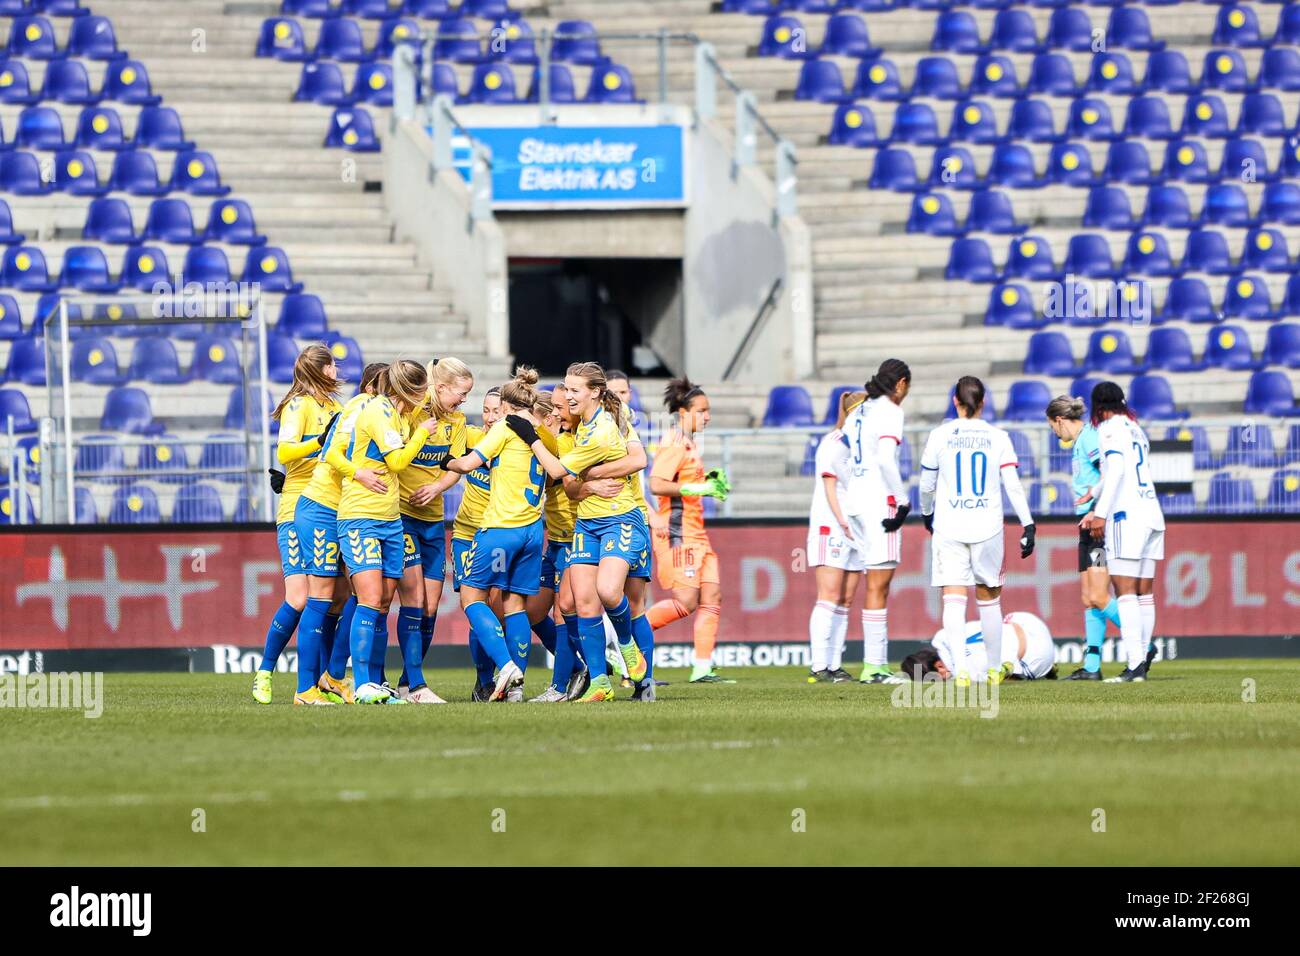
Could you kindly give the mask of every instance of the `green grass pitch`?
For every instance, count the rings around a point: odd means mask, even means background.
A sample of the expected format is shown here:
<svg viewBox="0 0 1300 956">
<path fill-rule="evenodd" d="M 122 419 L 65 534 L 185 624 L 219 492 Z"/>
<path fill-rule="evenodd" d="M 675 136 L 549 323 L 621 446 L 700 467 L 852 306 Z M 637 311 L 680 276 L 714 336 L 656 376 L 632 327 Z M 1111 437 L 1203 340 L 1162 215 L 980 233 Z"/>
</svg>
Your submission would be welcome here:
<svg viewBox="0 0 1300 956">
<path fill-rule="evenodd" d="M 400 864 L 1253 864 L 1296 864 L 1300 771 L 1300 675 L 1293 659 L 1161 662 L 1145 686 L 1041 682 L 1004 685 L 996 719 L 981 719 L 975 710 L 897 708 L 888 686 L 808 685 L 796 669 L 740 669 L 736 686 L 686 686 L 682 670 L 658 675 L 673 682 L 654 705 L 471 705 L 469 671 L 430 671 L 436 689 L 455 701 L 447 707 L 293 708 L 293 675 L 276 674 L 274 705 L 254 704 L 248 676 L 107 674 L 101 719 L 70 711 L 0 710 L 0 857 L 8 864 L 351 864 L 369 847 Z M 527 691 L 539 692 L 544 677 L 534 670 Z M 1242 701 L 1246 681 L 1253 682 L 1255 701 Z M 198 809 L 206 832 L 194 832 Z"/>
</svg>

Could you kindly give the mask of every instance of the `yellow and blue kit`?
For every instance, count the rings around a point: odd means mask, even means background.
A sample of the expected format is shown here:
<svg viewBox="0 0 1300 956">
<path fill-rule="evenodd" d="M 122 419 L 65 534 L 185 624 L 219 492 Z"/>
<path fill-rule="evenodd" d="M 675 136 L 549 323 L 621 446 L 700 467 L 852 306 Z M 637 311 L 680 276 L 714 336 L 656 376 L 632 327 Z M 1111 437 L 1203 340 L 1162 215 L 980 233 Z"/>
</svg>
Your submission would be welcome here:
<svg viewBox="0 0 1300 956">
<path fill-rule="evenodd" d="M 550 480 L 547 487 L 544 515 L 547 543 L 541 571 L 540 587 L 558 591 L 564 572 L 567 567 L 575 526 L 578 503 L 569 498 L 564 489 L 562 480 Z M 561 458 L 574 447 L 574 434 L 564 430 L 556 438 L 556 455 Z"/>
<path fill-rule="evenodd" d="M 337 401 L 330 399 L 323 403 L 308 395 L 292 398 L 281 413 L 277 453 L 278 461 L 285 466 L 285 477 L 276 514 L 277 539 L 284 577 L 309 573 L 306 559 L 302 551 L 302 542 L 295 524 L 295 511 L 299 498 L 309 483 L 322 449 L 320 438 L 333 415 L 341 409 Z"/>
<path fill-rule="evenodd" d="M 648 525 L 641 508 L 643 497 L 638 490 L 638 476 L 631 475 L 621 479 L 623 486 L 616 498 L 607 499 L 592 494 L 579 503 L 569 560 L 570 564 L 597 565 L 603 557 L 619 557 L 626 561 L 630 568 L 637 565 L 649 551 Z M 571 475 L 579 476 L 595 465 L 620 459 L 626 455 L 628 439 L 604 407 L 597 409 L 589 419 L 580 423 L 576 431 L 574 447 L 559 459 Z"/>
<path fill-rule="evenodd" d="M 404 534 L 404 567 L 421 566 L 426 580 L 443 580 L 446 568 L 446 535 L 444 523 L 444 501 L 441 495 L 426 505 L 413 505 L 408 498 L 419 487 L 437 482 L 445 473 L 437 464 L 450 455 L 458 459 L 466 453 L 466 426 L 464 416 L 457 411 L 439 420 L 433 434 L 428 437 L 409 466 L 399 474 L 400 511 Z M 426 412 L 418 408 L 409 419 L 409 424 L 414 427 Z"/>
<path fill-rule="evenodd" d="M 327 436 L 323 451 L 316 461 L 308 483 L 299 496 L 294 515 L 294 522 L 298 540 L 308 544 L 304 559 L 305 573 L 317 577 L 337 577 L 340 573 L 340 556 L 337 513 L 343 478 L 353 476 L 358 468 L 347 459 L 345 452 L 360 410 L 373 396 L 362 392 L 348 401 Z"/>
<path fill-rule="evenodd" d="M 465 474 L 462 499 L 452 528 L 452 565 L 454 590 L 459 591 L 467 567 L 466 562 L 473 539 L 479 528 L 482 517 L 489 500 L 492 462 L 488 461 Z M 486 433 L 484 429 L 474 426 L 467 426 L 465 436 L 466 448 L 472 448 L 480 442 Z"/>
</svg>

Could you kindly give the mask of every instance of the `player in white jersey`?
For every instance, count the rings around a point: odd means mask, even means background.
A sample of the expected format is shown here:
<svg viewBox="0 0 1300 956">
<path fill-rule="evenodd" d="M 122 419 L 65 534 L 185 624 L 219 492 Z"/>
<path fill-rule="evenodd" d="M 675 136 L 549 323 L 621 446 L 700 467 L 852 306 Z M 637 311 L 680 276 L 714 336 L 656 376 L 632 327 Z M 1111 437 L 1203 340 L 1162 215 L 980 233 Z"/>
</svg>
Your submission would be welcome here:
<svg viewBox="0 0 1300 956">
<path fill-rule="evenodd" d="M 864 636 L 864 665 L 860 680 L 865 683 L 889 683 L 893 676 L 888 667 L 887 599 L 894 572 L 901 557 L 901 527 L 910 509 L 906 487 L 898 469 L 898 450 L 903 438 L 904 416 L 900 405 L 910 390 L 911 372 L 907 365 L 899 359 L 887 359 L 865 386 L 867 400 L 848 413 L 842 431 L 849 454 L 849 473 L 842 505 L 848 520 L 853 543 L 865 567 L 866 587 L 862 616 Z"/>
<path fill-rule="evenodd" d="M 930 435 L 921 459 L 921 506 L 927 530 L 931 532 L 931 583 L 943 590 L 943 627 L 949 632 L 950 646 L 962 650 L 958 637 L 966 619 L 967 588 L 975 586 L 981 628 L 989 657 L 989 679 L 999 683 L 1008 673 L 1001 660 L 1002 613 L 999 599 L 1004 577 L 1002 492 L 1004 488 L 1022 526 L 1021 557 L 1026 558 L 1034 551 L 1035 527 L 1019 477 L 1017 455 L 1006 432 L 979 418 L 986 397 L 983 382 L 972 376 L 963 376 L 955 385 L 953 403 L 958 416 L 935 429 Z M 970 680 L 963 655 L 956 654 L 956 679 L 963 684 Z"/>
<path fill-rule="evenodd" d="M 1112 381 L 1095 385 L 1091 398 L 1092 418 L 1096 427 L 1102 463 L 1101 485 L 1088 527 L 1095 540 L 1104 539 L 1107 565 L 1116 596 L 1120 620 L 1121 638 L 1127 665 L 1124 671 L 1106 682 L 1144 682 L 1155 654 L 1153 639 L 1155 618 L 1154 586 L 1155 562 L 1164 558 L 1165 523 L 1148 463 L 1150 442 L 1128 407 L 1122 387 Z"/>
<path fill-rule="evenodd" d="M 810 682 L 848 682 L 853 678 L 841 665 L 847 631 L 848 617 L 864 564 L 853 542 L 852 531 L 841 503 L 845 496 L 850 466 L 849 449 L 842 430 L 848 413 L 865 399 L 865 392 L 857 391 L 841 394 L 836 428 L 821 438 L 815 453 L 815 482 L 811 507 L 807 546 L 808 563 L 814 570 L 817 588 L 817 599 L 810 616 L 809 627 L 811 654 Z"/>
<path fill-rule="evenodd" d="M 1048 626 L 1042 619 L 1029 612 L 1012 612 L 1003 619 L 1003 642 L 1001 657 L 1008 670 L 1007 680 L 1056 679 L 1055 646 Z M 951 647 L 948 631 L 942 628 L 935 634 L 930 648 L 923 648 L 904 660 L 902 670 L 910 679 L 921 680 L 933 672 L 940 680 L 953 677 L 956 658 Z M 959 635 L 968 668 L 975 669 L 972 661 L 987 662 L 987 653 L 983 639 L 981 622 L 966 621 Z"/>
</svg>

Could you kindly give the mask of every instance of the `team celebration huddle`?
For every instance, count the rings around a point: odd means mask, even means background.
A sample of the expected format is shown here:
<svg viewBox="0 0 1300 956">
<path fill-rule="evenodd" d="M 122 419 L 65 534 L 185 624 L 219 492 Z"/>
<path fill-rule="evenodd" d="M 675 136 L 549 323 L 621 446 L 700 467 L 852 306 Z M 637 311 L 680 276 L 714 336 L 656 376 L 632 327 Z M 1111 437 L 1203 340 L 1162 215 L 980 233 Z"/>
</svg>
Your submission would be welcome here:
<svg viewBox="0 0 1300 956">
<path fill-rule="evenodd" d="M 554 657 L 551 682 L 533 702 L 601 702 L 615 699 L 614 678 L 631 687 L 633 700 L 655 701 L 654 630 L 695 614 L 695 684 L 724 682 L 711 665 L 721 606 L 717 560 L 704 530 L 702 498 L 725 499 L 730 487 L 724 473 L 704 470 L 693 436 L 709 424 L 709 399 L 685 378 L 669 382 L 663 401 L 674 423 L 662 438 L 648 484 L 658 503 L 652 512 L 641 479 L 649 461 L 630 408 L 630 382 L 594 363 L 574 363 L 553 391 L 539 390 L 537 372 L 521 365 L 511 381 L 486 391 L 481 427 L 471 426 L 460 409 L 475 386 L 472 370 L 456 358 L 367 365 L 354 397 L 341 405 L 338 369 L 328 348 L 309 345 L 296 360 L 292 386 L 272 415 L 279 423 L 277 468 L 270 476 L 279 500 L 276 522 L 286 598 L 273 617 L 253 689 L 254 700 L 270 704 L 275 664 L 295 632 L 299 641 L 295 705 L 446 703 L 427 683 L 423 670 L 448 574 L 443 495 L 463 478 L 465 487 L 452 525 L 450 575 L 470 628 L 469 651 L 477 674 L 473 701 L 521 701 L 533 633 Z M 404 668 L 395 688 L 386 678 L 387 620 L 394 597 L 398 598 L 397 637 Z M 648 586 L 654 564 L 670 597 L 648 607 Z"/>
</svg>

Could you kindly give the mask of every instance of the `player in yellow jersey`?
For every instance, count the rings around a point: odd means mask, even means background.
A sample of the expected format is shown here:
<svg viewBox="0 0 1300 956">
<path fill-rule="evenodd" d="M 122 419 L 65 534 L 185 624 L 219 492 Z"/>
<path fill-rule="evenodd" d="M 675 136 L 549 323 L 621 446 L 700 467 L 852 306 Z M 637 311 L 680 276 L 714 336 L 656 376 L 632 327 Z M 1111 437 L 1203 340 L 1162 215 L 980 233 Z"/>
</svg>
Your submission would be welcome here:
<svg viewBox="0 0 1300 956">
<path fill-rule="evenodd" d="M 608 389 L 604 371 L 597 363 L 575 363 L 567 369 L 565 385 L 570 411 L 579 417 L 573 449 L 558 459 L 530 435 L 528 422 L 508 416 L 507 423 L 528 441 L 549 477 L 562 479 L 568 496 L 579 499 L 584 481 L 598 478 L 621 477 L 622 489 L 612 498 L 591 495 L 580 500 L 570 558 L 570 570 L 584 655 L 589 667 L 597 668 L 580 703 L 613 700 L 613 687 L 598 663 L 604 659 L 605 637 L 603 618 L 608 613 L 617 635 L 618 645 L 632 681 L 643 681 L 647 664 L 632 636 L 630 605 L 623 590 L 630 570 L 649 547 L 648 530 L 633 477 L 647 462 L 640 442 L 630 444 L 625 436 L 627 422 L 622 401 Z"/>
<path fill-rule="evenodd" d="M 400 512 L 400 493 L 396 479 L 389 479 L 382 494 L 345 475 L 338 510 L 338 533 L 357 601 L 349 638 L 358 703 L 406 703 L 375 679 L 382 676 L 383 652 L 387 644 L 386 615 L 403 571 L 405 542 Z M 430 418 L 416 425 L 413 432 L 406 416 L 427 402 L 428 379 L 425 367 L 411 360 L 399 360 L 380 373 L 375 385 L 377 394 L 359 409 L 345 453 L 349 462 L 358 468 L 383 467 L 398 474 L 408 466 L 436 428 L 437 422 Z"/>
<path fill-rule="evenodd" d="M 398 695 L 414 703 L 445 703 L 425 682 L 422 663 L 434 636 L 438 606 L 442 595 L 446 570 L 446 539 L 443 494 L 460 476 L 442 470 L 440 463 L 449 455 L 460 457 L 466 451 L 465 418 L 458 410 L 475 384 L 473 374 L 465 363 L 454 357 L 432 360 L 425 368 L 429 383 L 428 402 L 407 416 L 411 426 L 429 416 L 438 424 L 410 465 L 399 474 L 400 508 L 404 534 L 404 573 L 397 591 L 401 606 L 398 617 L 398 638 L 405 664 L 398 686 Z"/>
<path fill-rule="evenodd" d="M 373 395 L 378 375 L 387 367 L 386 363 L 370 363 L 363 371 L 357 395 L 348 401 L 331 427 L 308 484 L 299 497 L 295 512 L 295 524 L 299 540 L 306 544 L 303 554 L 306 565 L 309 611 L 313 601 L 328 602 L 322 633 L 320 669 L 316 686 L 327 695 L 353 703 L 353 686 L 346 676 L 349 648 L 348 637 L 356 604 L 348 579 L 341 571 L 337 515 L 343 476 L 350 476 L 378 494 L 387 488 L 386 468 L 358 469 L 344 455 L 359 410 Z"/>
<path fill-rule="evenodd" d="M 489 499 L 467 558 L 461 585 L 462 602 L 476 640 L 492 659 L 497 669 L 491 700 L 503 700 L 512 689 L 522 686 L 531 639 L 525 599 L 538 592 L 544 545 L 543 507 L 545 475 L 528 444 L 503 422 L 499 420 L 465 456 L 447 461 L 445 468 L 463 475 L 486 463 L 492 462 Z M 537 423 L 534 407 L 538 399 L 536 370 L 520 365 L 513 380 L 501 387 L 502 411 L 534 427 Z M 495 588 L 502 592 L 504 621 L 500 623 L 487 602 L 488 590 Z"/>
<path fill-rule="evenodd" d="M 295 361 L 292 385 L 271 416 L 280 422 L 277 457 L 285 472 L 271 470 L 271 485 L 280 497 L 276 519 L 277 537 L 285 586 L 285 600 L 276 612 L 267 633 L 262 661 L 255 675 L 252 694 L 257 703 L 270 704 L 272 695 L 272 676 L 277 660 L 298 626 L 309 600 L 305 564 L 293 517 L 298 498 L 308 482 L 330 426 L 340 407 L 335 397 L 338 388 L 336 363 L 328 348 L 322 345 L 312 345 L 304 349 Z M 301 703 L 328 703 L 316 694 L 309 694 Z M 298 691 L 311 691 L 313 683 Z"/>
</svg>

